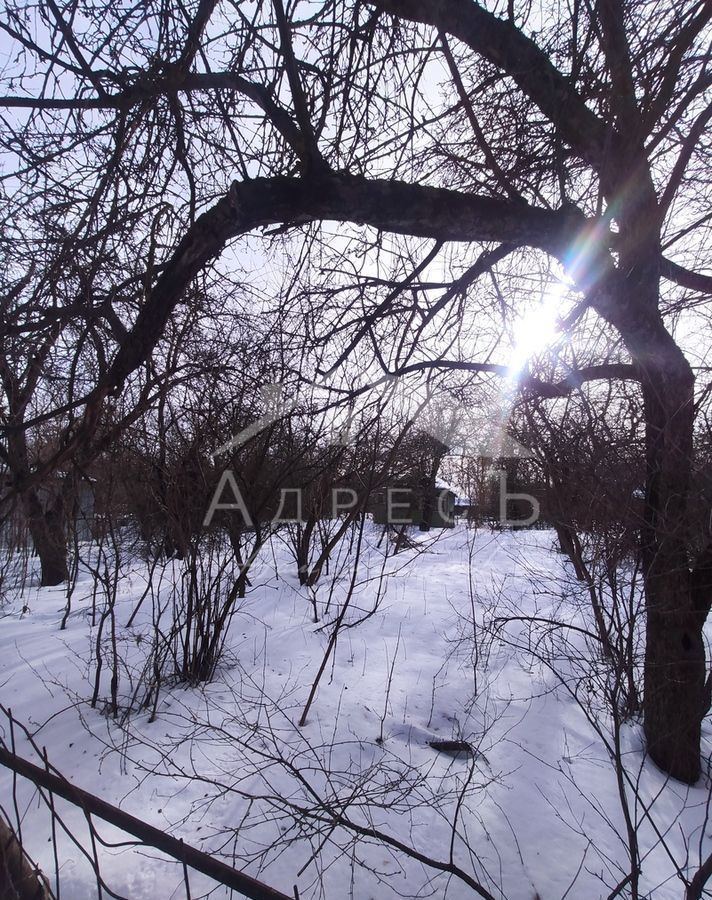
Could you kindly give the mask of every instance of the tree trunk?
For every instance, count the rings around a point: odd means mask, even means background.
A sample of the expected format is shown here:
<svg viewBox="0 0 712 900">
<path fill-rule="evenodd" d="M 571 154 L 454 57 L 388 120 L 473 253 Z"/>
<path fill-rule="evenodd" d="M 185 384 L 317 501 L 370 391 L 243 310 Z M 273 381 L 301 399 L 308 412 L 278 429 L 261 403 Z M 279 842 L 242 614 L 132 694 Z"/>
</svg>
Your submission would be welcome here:
<svg viewBox="0 0 712 900">
<path fill-rule="evenodd" d="M 46 879 L 40 870 L 36 868 L 25 854 L 15 833 L 6 821 L 0 817 L 0 900 L 52 900 L 53 896 Z"/>
<path fill-rule="evenodd" d="M 301 523 L 297 526 L 298 530 L 298 536 L 296 542 L 296 557 L 298 572 L 298 577 L 300 586 L 306 586 L 309 582 L 309 565 L 310 551 L 312 535 L 317 523 L 316 514 L 311 512 L 309 517 L 305 523 Z"/>
<path fill-rule="evenodd" d="M 617 217 L 620 228 L 618 272 L 624 276 L 603 314 L 619 330 L 640 374 L 644 407 L 646 450 L 646 496 L 641 548 L 645 591 L 646 631 L 643 714 L 648 754 L 663 771 L 685 783 L 694 783 L 700 775 L 701 723 L 705 713 L 705 650 L 702 632 L 704 618 L 695 607 L 690 568 L 690 526 L 687 518 L 693 458 L 694 378 L 691 367 L 663 321 L 660 311 L 660 217 L 655 191 L 644 149 L 633 145 L 632 152 L 620 154 L 618 176 L 614 172 L 608 195 L 622 198 Z M 626 176 L 622 183 L 617 179 L 622 171 Z"/>
<path fill-rule="evenodd" d="M 35 551 L 41 559 L 41 586 L 53 586 L 68 581 L 66 515 L 68 500 L 75 498 L 73 476 L 66 474 L 60 479 L 58 487 L 56 481 L 40 487 L 30 487 L 18 492 Z M 25 431 L 19 428 L 9 434 L 7 445 L 7 462 L 16 484 L 20 484 L 30 471 Z M 45 491 L 50 500 L 44 505 L 42 501 L 40 491 Z M 15 418 L 21 424 L 21 414 Z"/>
<path fill-rule="evenodd" d="M 650 756 L 663 770 L 681 781 L 692 783 L 699 778 L 701 724 L 705 711 L 705 650 L 702 632 L 705 616 L 696 608 L 689 565 L 689 530 L 687 506 L 692 460 L 693 408 L 693 377 L 687 363 L 669 338 L 667 366 L 649 368 L 643 383 L 646 420 L 647 483 L 643 551 L 647 620 L 645 666 L 644 727 Z"/>
<path fill-rule="evenodd" d="M 69 580 L 69 574 L 67 560 L 68 549 L 63 504 L 61 496 L 57 498 L 44 509 L 36 491 L 32 489 L 23 495 L 23 503 L 35 551 L 39 557 L 41 566 L 41 586 L 56 586 Z"/>
</svg>

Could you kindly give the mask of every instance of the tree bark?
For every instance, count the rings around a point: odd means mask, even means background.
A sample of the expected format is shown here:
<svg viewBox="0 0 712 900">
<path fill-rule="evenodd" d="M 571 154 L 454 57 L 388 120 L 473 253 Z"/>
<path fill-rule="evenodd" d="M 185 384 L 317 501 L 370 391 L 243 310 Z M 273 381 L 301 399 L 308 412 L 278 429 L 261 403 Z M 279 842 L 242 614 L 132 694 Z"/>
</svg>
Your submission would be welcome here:
<svg viewBox="0 0 712 900">
<path fill-rule="evenodd" d="M 638 179 L 638 193 L 621 216 L 621 248 L 619 272 L 626 272 L 613 306 L 606 310 L 608 320 L 618 328 L 640 373 L 644 410 L 646 451 L 646 491 L 641 541 L 646 613 L 646 641 L 644 675 L 644 728 L 649 756 L 664 772 L 686 783 L 694 783 L 700 775 L 701 723 L 705 713 L 705 651 L 702 631 L 705 616 L 698 613 L 690 569 L 690 531 L 688 511 L 693 458 L 694 378 L 690 365 L 664 323 L 659 310 L 659 234 L 657 202 L 646 176 Z M 627 170 L 636 172 L 636 163 L 631 161 Z"/>
<path fill-rule="evenodd" d="M 0 816 L 0 900 L 54 900 L 48 883 L 41 871 L 34 866 L 24 852 L 18 839 L 11 827 Z"/>
<path fill-rule="evenodd" d="M 705 651 L 702 630 L 705 621 L 696 608 L 690 569 L 690 529 L 688 513 L 693 457 L 694 401 L 694 377 L 687 359 L 664 323 L 660 311 L 660 215 L 649 169 L 641 150 L 634 152 L 621 170 L 630 173 L 627 197 L 619 212 L 620 244 L 619 272 L 624 274 L 615 309 L 607 309 L 607 319 L 620 330 L 640 374 L 644 409 L 646 451 L 646 491 L 641 546 L 645 592 L 646 620 L 646 643 L 644 673 L 644 728 L 649 756 L 664 772 L 686 783 L 694 783 L 700 775 L 701 723 L 705 713 Z"/>
<path fill-rule="evenodd" d="M 28 520 L 28 525 L 34 548 L 40 560 L 42 586 L 54 586 L 66 582 L 69 577 L 67 558 L 67 546 L 66 525 L 62 497 L 57 498 L 44 509 L 36 490 L 30 489 L 22 495 L 23 506 Z"/>
<path fill-rule="evenodd" d="M 688 497 L 692 462 L 693 380 L 689 366 L 678 351 L 678 363 L 664 371 L 649 371 L 643 382 L 646 422 L 647 481 L 645 522 L 642 541 L 647 617 L 644 689 L 644 728 L 650 756 L 665 772 L 687 783 L 694 783 L 700 775 L 700 748 L 701 724 L 705 711 L 705 651 L 702 630 L 705 618 L 696 607 L 689 564 Z"/>
</svg>

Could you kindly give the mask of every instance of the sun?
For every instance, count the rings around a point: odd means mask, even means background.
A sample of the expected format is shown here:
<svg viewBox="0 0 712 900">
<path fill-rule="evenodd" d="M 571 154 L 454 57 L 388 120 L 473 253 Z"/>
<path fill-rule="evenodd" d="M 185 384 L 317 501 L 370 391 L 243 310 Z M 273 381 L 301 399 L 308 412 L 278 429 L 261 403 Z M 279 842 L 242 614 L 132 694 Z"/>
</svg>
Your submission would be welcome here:
<svg viewBox="0 0 712 900">
<path fill-rule="evenodd" d="M 558 280 L 544 293 L 541 303 L 527 311 L 517 322 L 513 330 L 514 343 L 508 365 L 508 381 L 515 381 L 531 358 L 551 346 L 560 335 L 560 323 L 562 299 L 569 287 L 564 281 Z"/>
</svg>

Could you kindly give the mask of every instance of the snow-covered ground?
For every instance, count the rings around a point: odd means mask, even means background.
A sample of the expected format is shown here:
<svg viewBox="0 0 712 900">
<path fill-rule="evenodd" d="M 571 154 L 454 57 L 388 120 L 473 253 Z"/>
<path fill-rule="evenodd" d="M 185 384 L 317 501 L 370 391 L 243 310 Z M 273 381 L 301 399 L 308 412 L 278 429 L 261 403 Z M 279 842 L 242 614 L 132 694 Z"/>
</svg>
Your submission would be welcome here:
<svg viewBox="0 0 712 900">
<path fill-rule="evenodd" d="M 317 624 L 309 589 L 299 586 L 294 562 L 280 536 L 264 548 L 251 575 L 252 584 L 231 622 L 225 653 L 214 681 L 203 686 L 163 685 L 154 719 L 146 710 L 115 719 L 106 712 L 109 672 L 103 672 L 100 704 L 91 709 L 96 631 L 91 626 L 93 575 L 81 569 L 66 630 L 60 630 L 67 590 L 31 585 L 0 608 L 0 702 L 28 726 L 55 766 L 76 784 L 205 850 L 214 852 L 291 896 L 297 884 L 301 898 L 475 897 L 475 890 L 457 873 L 444 871 L 406 852 L 398 843 L 445 867 L 456 867 L 496 896 L 519 900 L 608 897 L 630 869 L 626 828 L 615 770 L 596 724 L 609 730 L 600 694 L 605 668 L 580 629 L 593 629 L 585 594 L 575 587 L 548 531 L 492 533 L 463 527 L 414 536 L 416 546 L 385 558 L 379 531 L 368 525 L 348 613 L 303 728 L 298 723 L 353 574 L 344 553 L 316 587 Z M 691 789 L 669 782 L 643 755 L 639 723 L 630 722 L 622 729 L 621 746 L 628 775 L 627 799 L 642 858 L 641 897 L 683 898 L 685 889 L 675 869 L 693 870 L 712 847 L 707 820 L 709 780 Z M 129 698 L 151 641 L 153 605 L 169 595 L 183 563 L 173 561 L 154 570 L 155 596 L 146 598 L 130 629 L 125 626 L 146 586 L 148 565 L 136 556 L 122 566 L 116 613 L 121 699 Z M 103 877 L 117 894 L 133 899 L 184 897 L 179 867 L 150 850 L 121 847 L 100 850 Z M 16 792 L 26 845 L 51 878 L 54 871 L 48 814 L 21 779 Z M 62 898 L 80 900 L 97 896 L 95 881 L 79 850 L 59 835 Z M 81 811 L 56 801 L 65 823 L 89 845 Z M 430 747 L 430 740 L 468 741 L 473 753 L 447 754 Z M 12 776 L 0 771 L 0 803 L 12 816 Z M 121 842 L 128 839 L 114 828 L 96 823 L 104 840 Z M 191 874 L 192 897 L 210 888 L 209 880 Z M 15 733 L 19 753 L 33 755 L 22 735 Z M 503 625 L 498 619 L 528 616 L 539 624 L 516 620 Z M 544 619 L 575 626 L 551 628 Z"/>
</svg>

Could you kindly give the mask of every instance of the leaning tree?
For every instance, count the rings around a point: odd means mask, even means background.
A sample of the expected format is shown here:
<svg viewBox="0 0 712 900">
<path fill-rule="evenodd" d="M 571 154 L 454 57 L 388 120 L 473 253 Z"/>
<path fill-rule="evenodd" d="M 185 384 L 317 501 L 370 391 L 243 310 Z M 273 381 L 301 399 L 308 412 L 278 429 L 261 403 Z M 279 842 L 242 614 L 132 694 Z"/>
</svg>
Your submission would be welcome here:
<svg viewBox="0 0 712 900">
<path fill-rule="evenodd" d="M 711 116 L 709 0 L 671 4 L 658 0 L 573 0 L 569 4 L 457 0 L 330 0 L 326 2 L 201 0 L 185 4 L 42 0 L 38 4 L 8 3 L 1 25 L 10 50 L 3 74 L 4 187 L 18 242 L 43 241 L 43 221 L 54 227 L 54 247 L 33 266 L 6 241 L 3 301 L 14 330 L 2 331 L 5 393 L 21 380 L 27 364 L 6 350 L 18 337 L 43 349 L 48 337 L 71 321 L 96 346 L 71 397 L 58 397 L 55 387 L 74 362 L 61 359 L 57 344 L 32 359 L 32 389 L 6 414 L 5 431 L 15 443 L 40 418 L 57 424 L 52 453 L 25 459 L 15 488 L 24 493 L 75 457 L 90 458 L 97 424 L 150 360 L 172 316 L 199 281 L 239 271 L 262 288 L 264 302 L 293 312 L 285 341 L 310 347 L 311 357 L 293 356 L 305 377 L 343 372 L 352 384 L 356 357 L 392 376 L 450 366 L 490 376 L 508 373 L 492 346 L 463 342 L 445 323 L 517 307 L 507 287 L 552 259 L 570 278 L 565 329 L 596 315 L 623 348 L 613 364 L 601 359 L 568 376 L 569 386 L 591 379 L 625 378 L 638 383 L 644 408 L 646 470 L 645 523 L 642 536 L 647 616 L 644 717 L 650 755 L 668 773 L 690 783 L 699 776 L 706 662 L 702 630 L 710 606 L 710 554 L 692 560 L 687 522 L 696 390 L 689 349 L 676 341 L 669 317 L 709 298 L 712 280 L 699 265 L 709 244 L 707 125 Z M 523 376 L 519 388 L 558 391 Z M 244 314 L 244 301 L 235 295 L 235 315 Z"/>
</svg>

